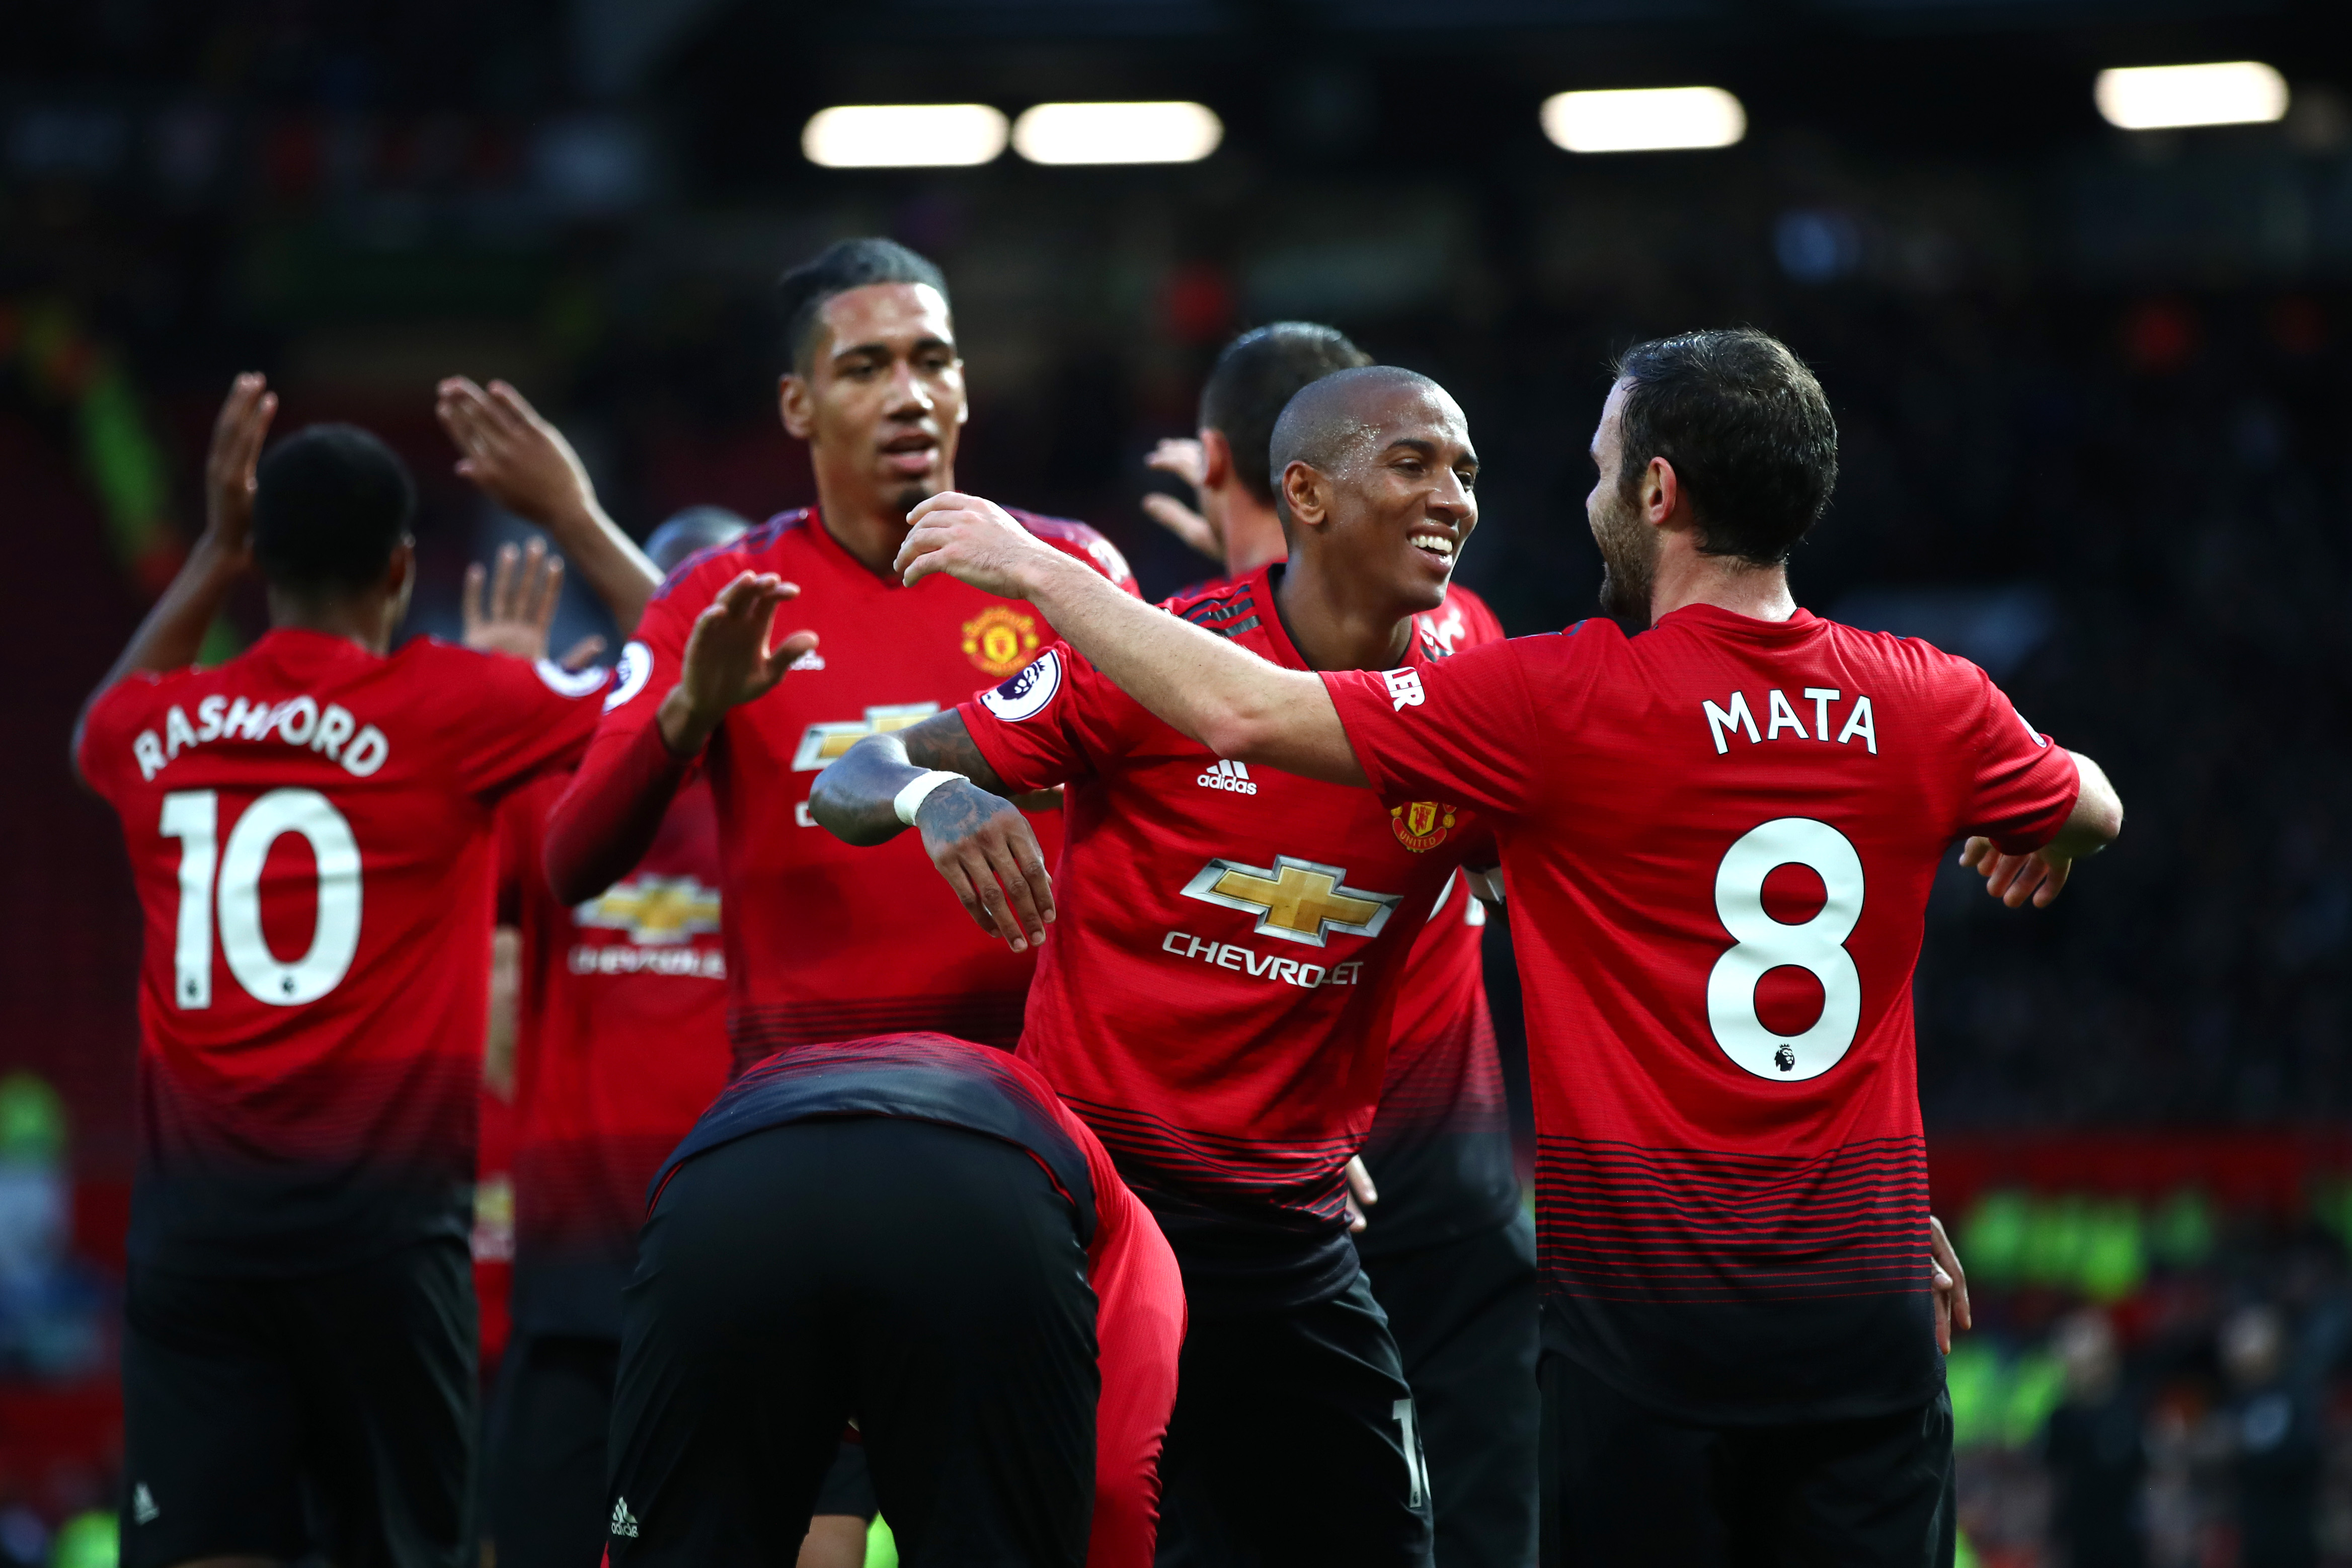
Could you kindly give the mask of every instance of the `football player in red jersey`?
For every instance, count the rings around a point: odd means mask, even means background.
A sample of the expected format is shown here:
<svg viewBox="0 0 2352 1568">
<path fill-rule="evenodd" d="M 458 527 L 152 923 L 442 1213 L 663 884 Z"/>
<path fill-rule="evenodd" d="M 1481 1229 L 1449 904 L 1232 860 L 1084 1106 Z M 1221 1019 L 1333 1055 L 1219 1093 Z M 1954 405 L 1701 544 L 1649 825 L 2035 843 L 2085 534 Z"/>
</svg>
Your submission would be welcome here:
<svg viewBox="0 0 2352 1568">
<path fill-rule="evenodd" d="M 707 768 L 719 816 L 730 1033 L 740 1068 L 782 1046 L 926 1028 L 1008 1047 L 1017 1038 L 1034 954 L 992 941 L 939 901 L 907 895 L 925 863 L 917 846 L 865 857 L 816 829 L 804 806 L 806 785 L 863 735 L 907 725 L 961 699 L 974 682 L 1013 675 L 1053 637 L 1031 609 L 950 583 L 909 593 L 889 569 L 913 505 L 950 485 L 966 395 L 943 279 L 929 261 L 887 240 L 843 241 L 784 277 L 781 290 L 791 363 L 779 396 L 786 429 L 809 443 L 819 505 L 778 517 L 727 548 L 690 559 L 662 586 L 623 658 L 603 726 L 574 785 L 551 814 L 545 861 L 557 895 L 573 903 L 595 897 L 641 858 L 675 792 L 695 768 Z M 1133 580 L 1114 548 L 1086 526 L 1024 515 L 1025 528 L 1129 593 Z M 795 634 L 768 647 L 778 604 L 796 591 Z M 711 656 L 730 650 L 759 653 L 730 669 Z M 1045 813 L 1038 831 L 1057 843 L 1058 819 Z"/>
<path fill-rule="evenodd" d="M 1059 646 L 1008 681 L 940 718 L 867 742 L 818 784 L 812 809 L 845 839 L 878 844 L 915 820 L 926 851 L 981 924 L 1034 943 L 1055 911 L 1019 1048 L 1102 1140 L 1176 1247 L 1192 1314 L 1165 1459 L 1164 1561 L 1247 1559 L 1422 1564 L 1431 1552 L 1427 1489 L 1413 1403 L 1389 1330 L 1348 1239 L 1342 1168 L 1365 1137 L 1381 1086 L 1397 980 L 1416 933 L 1459 863 L 1495 853 L 1476 814 L 1434 800 L 1427 822 L 1391 814 L 1368 795 L 1223 761 L 1156 720 Z M 1475 459 L 1461 412 L 1436 384 L 1404 370 L 1343 371 L 1355 423 L 1344 440 L 1278 451 L 1292 552 L 1239 583 L 1170 601 L 1173 616 L 1293 670 L 1433 664 L 1412 616 L 1443 604 L 1455 553 L 1475 525 Z M 1024 822 L 1001 795 L 1067 783 L 1068 840 L 1052 889 Z"/>
<path fill-rule="evenodd" d="M 1630 638 L 1612 618 L 1477 649 L 1429 668 L 1306 675 L 1241 657 L 1223 641 L 1089 591 L 982 501 L 944 496 L 921 512 L 903 559 L 911 578 L 945 569 L 1031 601 L 1140 702 L 1225 756 L 1374 789 L 1393 803 L 1443 793 L 1497 821 L 1528 1016 L 1538 1136 L 1538 1222 L 1546 1291 L 1544 1561 L 1949 1563 L 1953 1550 L 1950 1408 L 1937 1350 L 1940 1279 L 1926 1259 L 1927 1175 L 1916 1085 L 1910 988 L 1934 868 L 1953 841 L 2008 904 L 2048 903 L 2077 861 L 2118 836 L 2122 805 L 2097 765 L 2035 733 L 1980 669 L 1919 642 L 1838 626 L 1797 607 L 1784 563 L 1824 509 L 1835 477 L 1835 425 L 1817 380 L 1783 345 L 1752 330 L 1689 333 L 1628 352 L 1595 435 L 1590 521 L 1607 565 L 1604 607 L 1646 630 Z"/>
<path fill-rule="evenodd" d="M 1538 1340 L 1533 1226 L 1523 1205 L 1499 1059 L 1484 984 L 1481 947 L 1486 910 L 1467 874 L 1448 883 L 1402 975 L 1379 1109 L 1351 1176 L 1361 1200 L 1376 1189 L 1377 1204 L 1355 1242 L 1376 1300 L 1388 1317 L 1415 1405 L 1429 1470 L 1437 1560 L 1452 1568 L 1526 1568 L 1536 1550 L 1537 1361 Z M 1244 332 L 1223 350 L 1201 394 L 1198 441 L 1162 444 L 1152 462 L 1196 485 L 1197 513 L 1162 495 L 1146 498 L 1155 518 L 1224 563 L 1231 582 L 1286 553 L 1269 466 L 1274 424 L 1293 395 L 1321 376 L 1371 363 L 1369 356 L 1332 327 L 1280 321 Z M 1415 617 L 1425 652 L 1443 658 L 1504 637 L 1498 622 L 1475 593 L 1454 582 L 1442 606 Z"/>
<path fill-rule="evenodd" d="M 138 1127 L 123 1357 L 126 1421 L 122 1559 L 144 1568 L 223 1558 L 455 1565 L 471 1562 L 476 1322 L 467 1254 L 492 897 L 492 815 L 504 794 L 581 755 L 607 679 L 417 639 L 390 651 L 413 583 L 412 481 L 388 447 L 352 426 L 313 426 L 257 459 L 276 402 L 256 375 L 235 384 L 215 435 L 206 531 L 83 713 L 73 753 L 81 777 L 119 812 L 145 915 Z M 211 670 L 191 667 L 204 632 L 249 563 L 268 583 L 271 631 L 242 655 Z M 610 539 L 581 542 L 590 560 L 625 568 L 634 547 Z"/>
</svg>

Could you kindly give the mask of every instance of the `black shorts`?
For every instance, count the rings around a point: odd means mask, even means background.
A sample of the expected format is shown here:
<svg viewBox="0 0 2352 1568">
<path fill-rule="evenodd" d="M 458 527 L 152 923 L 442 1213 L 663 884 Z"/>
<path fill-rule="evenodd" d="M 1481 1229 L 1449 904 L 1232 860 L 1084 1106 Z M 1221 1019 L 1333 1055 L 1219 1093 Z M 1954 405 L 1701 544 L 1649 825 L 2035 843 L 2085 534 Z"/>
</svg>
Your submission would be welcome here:
<svg viewBox="0 0 2352 1568">
<path fill-rule="evenodd" d="M 291 1561 L 317 1553 L 345 1568 L 470 1568 L 478 1554 L 470 1499 L 477 1416 L 477 1325 L 470 1258 L 461 1240 L 415 1242 L 355 1266 L 320 1275 L 285 1279 L 191 1276 L 133 1266 L 127 1283 L 123 1354 L 125 1464 L 121 1524 L 123 1568 L 164 1568 L 204 1557 L 250 1556 Z"/>
<path fill-rule="evenodd" d="M 1277 1310 L 1192 1319 L 1182 1350 L 1177 1399 L 1163 1454 L 1159 1568 L 1206 1568 L 1234 1564 L 1331 1563 L 1355 1568 L 1426 1568 L 1432 1554 L 1431 1510 L 1417 1414 L 1386 1319 L 1361 1273 L 1334 1300 Z"/>
<path fill-rule="evenodd" d="M 1671 1420 L 1633 1402 L 1562 1354 L 1547 1351 L 1540 1364 L 1543 1401 L 1541 1563 L 1547 1567 L 1660 1563 L 1710 1568 L 1948 1568 L 1954 1559 L 1956 1531 L 1951 1409 L 1947 1393 L 1911 1411 L 1863 1419 L 1748 1426 L 1700 1426 Z"/>
<path fill-rule="evenodd" d="M 1094 1492 L 1097 1374 L 1094 1297 L 1070 1205 L 1023 1148 L 973 1131 L 908 1120 L 868 1117 L 797 1122 L 760 1131 L 688 1159 L 669 1179 L 640 1237 L 637 1268 L 625 1297 L 625 1332 L 615 1392 L 612 1480 L 605 1511 L 613 1568 L 678 1563 L 792 1568 L 849 1416 L 857 1417 L 877 1497 L 908 1562 L 1007 1563 L 1079 1568 L 1086 1557 Z"/>
<path fill-rule="evenodd" d="M 1434 1516 L 1436 1561 L 1446 1568 L 1529 1568 L 1536 1559 L 1537 1521 L 1538 1291 L 1532 1223 L 1523 1213 L 1503 1226 L 1425 1247 L 1364 1259 L 1372 1292 L 1388 1316 L 1415 1404 L 1426 1457 Z"/>
<path fill-rule="evenodd" d="M 607 1437 L 620 1346 L 618 1340 L 521 1332 L 510 1342 L 502 1363 L 491 1415 L 485 1466 L 488 1523 L 500 1568 L 595 1568 L 605 1548 L 607 1526 Z M 855 1516 L 870 1522 L 877 1511 L 863 1448 L 844 1442 L 820 1489 L 814 1512 Z"/>
</svg>

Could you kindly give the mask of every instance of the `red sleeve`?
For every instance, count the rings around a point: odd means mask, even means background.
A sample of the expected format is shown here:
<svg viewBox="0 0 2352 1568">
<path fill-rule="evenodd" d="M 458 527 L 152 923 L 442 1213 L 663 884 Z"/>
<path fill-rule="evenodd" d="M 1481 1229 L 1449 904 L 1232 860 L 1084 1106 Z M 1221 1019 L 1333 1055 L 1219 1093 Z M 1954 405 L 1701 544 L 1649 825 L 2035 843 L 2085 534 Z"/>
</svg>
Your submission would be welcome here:
<svg viewBox="0 0 2352 1568">
<path fill-rule="evenodd" d="M 541 852 L 548 882 L 560 900 L 573 904 L 594 897 L 627 874 L 650 848 L 675 794 L 693 771 L 694 762 L 673 757 L 661 737 L 656 721 L 660 703 L 677 682 L 687 639 L 699 614 L 740 568 L 740 556 L 729 553 L 684 570 L 657 591 L 621 657 L 595 733 L 572 784 L 549 812 Z"/>
<path fill-rule="evenodd" d="M 1980 835 L 1990 838 L 2003 853 L 2017 854 L 2037 849 L 2054 838 L 2073 811 L 2080 788 L 2079 773 L 2070 753 L 2033 729 L 1987 675 L 1972 665 L 1962 664 L 1969 687 L 1969 709 L 1964 720 L 1970 739 L 1959 751 L 1974 769 L 1964 796 L 1964 816 L 1954 836 Z"/>
<path fill-rule="evenodd" d="M 1089 1282 L 1097 1298 L 1097 1339 L 1100 1385 L 1097 1419 L 1096 1498 L 1087 1562 L 1089 1568 L 1152 1568 L 1160 1492 L 1158 1468 L 1177 1390 L 1179 1360 L 1188 1321 L 1180 1268 L 1155 1219 L 1125 1185 L 1097 1141 L 1064 1110 L 1065 1125 L 1079 1125 L 1096 1196 L 1097 1226 L 1089 1254 Z"/>
<path fill-rule="evenodd" d="M 541 876 L 541 849 L 548 809 L 562 793 L 569 780 L 549 775 L 508 796 L 499 806 L 495 821 L 497 864 L 497 923 L 513 927 L 521 924 L 527 892 Z"/>
<path fill-rule="evenodd" d="M 957 709 L 980 751 L 1003 784 L 1016 792 L 1047 788 L 1096 772 L 1100 762 L 1127 751 L 1140 708 L 1066 643 L 1057 643 L 1001 685 L 981 691 Z"/>
<path fill-rule="evenodd" d="M 442 652 L 453 667 L 446 679 L 447 689 L 470 695 L 457 721 L 464 731 L 450 749 L 462 789 L 478 798 L 495 799 L 540 774 L 576 764 L 596 727 L 601 698 L 610 682 L 610 673 L 600 666 L 573 675 L 549 660 L 527 661 L 504 655 L 478 653 L 440 644 Z"/>
<path fill-rule="evenodd" d="M 82 724 L 75 761 L 84 781 L 104 799 L 116 800 L 131 776 L 151 777 L 166 758 L 157 737 L 150 736 L 142 746 L 139 733 L 144 714 L 153 710 L 150 700 L 164 678 L 152 672 L 134 672 L 111 685 L 93 700 Z"/>
<path fill-rule="evenodd" d="M 1433 663 L 1390 671 L 1326 671 L 1321 675 L 1371 789 L 1391 804 L 1435 795 L 1467 802 L 1503 819 L 1528 815 L 1538 793 L 1545 752 L 1543 733 L 1524 664 L 1523 645 L 1537 638 L 1487 644 Z"/>
</svg>

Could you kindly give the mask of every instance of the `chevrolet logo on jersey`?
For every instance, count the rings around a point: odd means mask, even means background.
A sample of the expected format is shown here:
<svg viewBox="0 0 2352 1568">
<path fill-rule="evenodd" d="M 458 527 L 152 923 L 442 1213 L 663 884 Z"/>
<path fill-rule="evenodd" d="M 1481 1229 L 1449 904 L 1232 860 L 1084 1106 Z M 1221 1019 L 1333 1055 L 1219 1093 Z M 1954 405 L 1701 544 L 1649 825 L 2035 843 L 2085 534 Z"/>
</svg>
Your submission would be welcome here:
<svg viewBox="0 0 2352 1568">
<path fill-rule="evenodd" d="M 690 876 L 673 878 L 645 876 L 624 880 L 596 899 L 575 907 L 574 919 L 582 926 L 625 931 L 634 943 L 649 946 L 685 944 L 698 935 L 720 931 L 720 903 L 719 892 Z"/>
<path fill-rule="evenodd" d="M 1330 930 L 1364 937 L 1377 937 L 1402 895 L 1370 892 L 1344 886 L 1345 869 L 1278 855 L 1271 870 L 1223 859 L 1212 859 L 1182 889 L 1185 896 L 1255 914 L 1259 933 L 1321 947 Z"/>
<path fill-rule="evenodd" d="M 821 771 L 867 735 L 899 731 L 940 711 L 938 702 L 868 707 L 862 721 L 814 723 L 806 728 L 791 763 L 793 771 Z"/>
</svg>

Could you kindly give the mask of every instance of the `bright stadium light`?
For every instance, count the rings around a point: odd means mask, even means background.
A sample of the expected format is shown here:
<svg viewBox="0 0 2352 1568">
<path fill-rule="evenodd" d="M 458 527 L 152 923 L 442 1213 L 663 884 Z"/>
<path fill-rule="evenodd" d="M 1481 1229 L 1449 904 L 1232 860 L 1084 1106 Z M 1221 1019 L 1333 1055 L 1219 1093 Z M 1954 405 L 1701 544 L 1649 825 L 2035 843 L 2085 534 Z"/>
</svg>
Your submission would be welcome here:
<svg viewBox="0 0 2352 1568">
<path fill-rule="evenodd" d="M 1741 141 L 1748 122 L 1742 104 L 1731 92 L 1712 86 L 1665 89 L 1573 91 L 1552 95 L 1541 107 L 1540 121 L 1547 138 L 1564 149 L 1577 153 L 1727 147 Z"/>
<path fill-rule="evenodd" d="M 2278 70 L 2258 60 L 2163 67 L 2112 68 L 2099 72 L 2093 94 L 2099 111 L 2109 123 L 2128 131 L 2221 124 L 2276 121 L 2284 117 L 2290 99 L 2287 86 Z"/>
<path fill-rule="evenodd" d="M 1217 115 L 1204 105 L 1187 101 L 1043 103 L 1030 108 L 1016 120 L 1011 135 L 1014 148 L 1025 160 L 1043 164 L 1117 164 L 1195 162 L 1208 156 L 1222 142 L 1223 126 Z"/>
<path fill-rule="evenodd" d="M 836 106 L 820 110 L 807 121 L 802 138 L 803 152 L 812 163 L 832 168 L 877 167 L 968 166 L 986 163 L 1001 154 L 1007 142 L 1007 119 L 1001 110 L 984 104 Z"/>
</svg>

